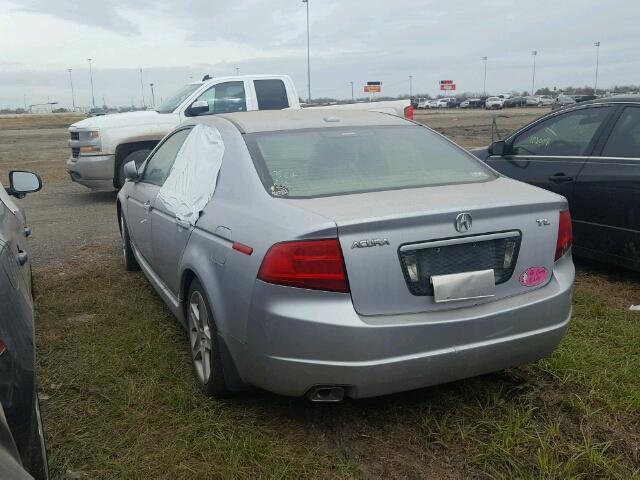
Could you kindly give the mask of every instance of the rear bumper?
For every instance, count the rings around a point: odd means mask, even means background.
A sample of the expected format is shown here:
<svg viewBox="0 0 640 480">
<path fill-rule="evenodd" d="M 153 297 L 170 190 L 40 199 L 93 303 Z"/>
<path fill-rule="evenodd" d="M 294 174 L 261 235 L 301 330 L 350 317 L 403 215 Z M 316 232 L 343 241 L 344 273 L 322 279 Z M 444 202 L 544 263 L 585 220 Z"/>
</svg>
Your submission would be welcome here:
<svg viewBox="0 0 640 480">
<path fill-rule="evenodd" d="M 355 313 L 349 295 L 294 289 L 259 283 L 255 291 L 246 345 L 227 340 L 241 377 L 248 383 L 283 395 L 300 396 L 316 385 L 341 385 L 347 387 L 346 394 L 354 398 L 376 396 L 434 385 L 528 363 L 549 355 L 562 339 L 570 320 L 574 268 L 569 255 L 556 264 L 552 280 L 545 287 L 520 295 L 473 307 L 421 314 L 364 317 Z"/>
<path fill-rule="evenodd" d="M 84 156 L 80 155 L 79 157 L 75 158 L 71 156 L 67 159 L 66 165 L 72 181 L 76 182 L 91 188 L 98 189 L 108 188 L 113 189 L 114 167 L 114 155 L 98 155 Z"/>
</svg>

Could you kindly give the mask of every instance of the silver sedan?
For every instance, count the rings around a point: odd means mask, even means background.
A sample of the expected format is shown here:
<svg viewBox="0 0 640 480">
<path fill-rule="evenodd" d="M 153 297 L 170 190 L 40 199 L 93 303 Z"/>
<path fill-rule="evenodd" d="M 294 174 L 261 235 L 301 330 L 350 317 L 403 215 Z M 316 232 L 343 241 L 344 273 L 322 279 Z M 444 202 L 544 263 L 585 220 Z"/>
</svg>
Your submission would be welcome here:
<svg viewBox="0 0 640 480">
<path fill-rule="evenodd" d="M 345 397 L 360 398 L 424 387 L 531 362 L 550 354 L 562 339 L 571 317 L 571 296 L 574 272 L 571 256 L 571 220 L 564 197 L 503 177 L 432 129 L 382 113 L 304 110 L 239 113 L 195 118 L 174 130 L 158 145 L 138 170 L 132 162 L 126 167 L 127 182 L 118 195 L 117 209 L 122 235 L 125 266 L 129 271 L 140 268 L 188 332 L 196 379 L 206 393 L 217 396 L 252 386 L 291 396 L 307 396 L 314 401 L 338 401 Z"/>
</svg>

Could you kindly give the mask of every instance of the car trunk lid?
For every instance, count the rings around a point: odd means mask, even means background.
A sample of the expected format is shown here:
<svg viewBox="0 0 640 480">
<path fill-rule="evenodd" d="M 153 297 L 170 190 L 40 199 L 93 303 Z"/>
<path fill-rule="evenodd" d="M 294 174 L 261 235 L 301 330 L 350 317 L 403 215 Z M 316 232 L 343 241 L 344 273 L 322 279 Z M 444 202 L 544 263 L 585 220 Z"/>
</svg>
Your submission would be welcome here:
<svg viewBox="0 0 640 480">
<path fill-rule="evenodd" d="M 307 210 L 331 219 L 336 223 L 355 310 L 362 315 L 385 315 L 422 312 L 464 307 L 511 296 L 542 286 L 549 280 L 553 268 L 559 210 L 567 207 L 563 197 L 502 177 L 490 182 L 459 185 L 452 185 L 288 201 Z M 434 296 L 433 277 L 469 272 L 480 272 L 493 269 L 495 281 L 491 296 L 443 301 Z M 537 268 L 537 276 L 544 270 L 548 273 L 544 281 L 534 286 L 524 286 L 519 277 L 532 268 Z M 461 214 L 468 214 L 472 220 L 467 230 L 456 231 L 456 218 Z M 479 281 L 480 274 L 463 276 L 463 282 Z M 454 281 L 458 279 L 442 277 L 434 280 Z"/>
</svg>

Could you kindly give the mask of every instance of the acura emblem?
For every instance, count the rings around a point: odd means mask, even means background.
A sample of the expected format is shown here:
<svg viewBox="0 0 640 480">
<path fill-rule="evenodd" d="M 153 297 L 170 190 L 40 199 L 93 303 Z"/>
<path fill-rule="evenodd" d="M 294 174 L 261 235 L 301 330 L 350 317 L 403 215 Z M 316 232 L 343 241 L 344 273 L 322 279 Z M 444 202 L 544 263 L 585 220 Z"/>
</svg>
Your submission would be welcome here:
<svg viewBox="0 0 640 480">
<path fill-rule="evenodd" d="M 455 222 L 455 228 L 458 232 L 462 233 L 466 232 L 471 229 L 472 223 L 472 216 L 468 213 L 461 213 L 457 215 Z"/>
</svg>

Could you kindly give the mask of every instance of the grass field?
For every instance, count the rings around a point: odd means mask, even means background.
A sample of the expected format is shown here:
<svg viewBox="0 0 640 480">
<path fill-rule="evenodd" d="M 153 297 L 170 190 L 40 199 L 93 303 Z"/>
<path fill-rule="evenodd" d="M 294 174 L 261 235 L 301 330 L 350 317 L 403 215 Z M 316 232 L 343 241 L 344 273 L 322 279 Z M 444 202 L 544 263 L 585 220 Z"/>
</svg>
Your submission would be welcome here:
<svg viewBox="0 0 640 480">
<path fill-rule="evenodd" d="M 88 194 L 69 183 L 64 174 L 65 133 L 51 118 L 18 125 L 6 122 L 0 136 L 0 167 L 4 170 L 31 144 L 36 153 L 27 166 L 44 173 L 47 190 L 29 197 L 27 213 L 33 219 L 39 386 L 53 478 L 87 479 L 306 478 L 396 478 L 400 479 L 519 478 L 545 479 L 640 478 L 640 313 L 629 312 L 629 304 L 640 304 L 640 275 L 579 263 L 572 324 L 559 349 L 549 358 L 520 368 L 412 392 L 333 405 L 318 405 L 254 390 L 220 402 L 203 396 L 193 381 L 185 335 L 141 273 L 127 274 L 121 265 L 111 201 L 91 204 Z M 458 141 L 470 147 L 487 137 L 488 121 L 479 114 L 423 114 L 419 119 L 457 140 L 461 128 L 467 132 Z M 66 242 L 72 244 L 64 258 L 52 256 Z M 84 216 L 65 219 L 64 210 L 73 207 Z M 80 233 L 78 219 L 89 226 Z M 100 228 L 100 236 L 85 232 Z"/>
</svg>

